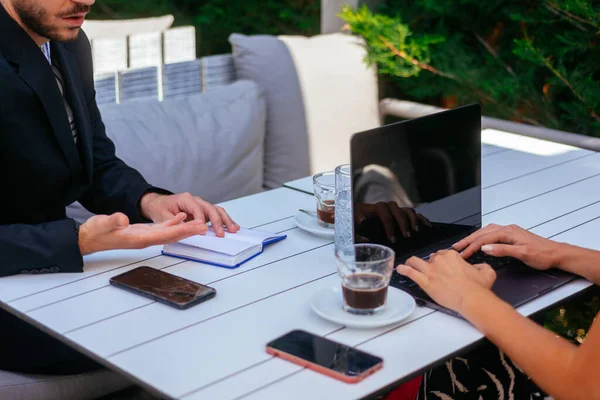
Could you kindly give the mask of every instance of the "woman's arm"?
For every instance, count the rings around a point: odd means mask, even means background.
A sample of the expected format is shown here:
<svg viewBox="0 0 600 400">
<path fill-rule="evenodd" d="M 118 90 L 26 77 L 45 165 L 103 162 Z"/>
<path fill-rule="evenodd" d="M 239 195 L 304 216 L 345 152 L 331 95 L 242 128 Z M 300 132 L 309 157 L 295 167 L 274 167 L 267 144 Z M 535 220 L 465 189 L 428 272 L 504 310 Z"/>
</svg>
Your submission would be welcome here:
<svg viewBox="0 0 600 400">
<path fill-rule="evenodd" d="M 557 267 L 565 271 L 581 276 L 597 285 L 600 285 L 600 252 L 595 250 L 588 249 L 566 244 L 560 243 L 557 245 L 561 246 L 557 263 Z"/>
<path fill-rule="evenodd" d="M 518 364 L 539 386 L 557 399 L 574 400 L 600 400 L 600 379 L 596 376 L 600 370 L 600 329 L 597 325 L 591 330 L 585 343 L 578 348 L 517 313 L 511 306 L 501 300 L 490 290 L 495 280 L 495 273 L 488 264 L 470 265 L 455 251 L 440 251 L 425 261 L 414 257 L 408 260 L 406 264 L 397 267 L 398 272 L 412 279 L 437 303 L 458 312 L 476 326 L 479 330 Z"/>
<path fill-rule="evenodd" d="M 544 390 L 557 399 L 592 400 L 600 399 L 600 380 L 597 375 L 600 370 L 600 330 L 596 321 L 583 345 L 578 347 L 559 337 L 516 312 L 511 306 L 501 300 L 488 290 L 482 290 L 470 295 L 464 302 L 459 312 L 479 329 L 486 337 L 503 351 Z"/>
</svg>

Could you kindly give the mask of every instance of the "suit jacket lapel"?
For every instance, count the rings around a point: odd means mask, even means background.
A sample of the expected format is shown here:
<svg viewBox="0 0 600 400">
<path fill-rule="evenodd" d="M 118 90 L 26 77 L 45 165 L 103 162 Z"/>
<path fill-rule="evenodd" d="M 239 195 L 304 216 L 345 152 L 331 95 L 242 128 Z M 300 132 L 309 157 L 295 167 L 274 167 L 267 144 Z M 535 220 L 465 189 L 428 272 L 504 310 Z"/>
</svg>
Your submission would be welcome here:
<svg viewBox="0 0 600 400">
<path fill-rule="evenodd" d="M 79 69 L 74 56 L 71 51 L 65 49 L 63 45 L 59 43 L 52 43 L 52 49 L 53 59 L 58 60 L 58 66 L 62 74 L 66 86 L 65 90 L 68 101 L 73 112 L 78 133 L 78 139 L 81 152 L 80 153 L 88 182 L 92 182 L 92 166 L 93 162 L 92 155 L 92 130 L 89 115 L 85 101 L 83 97 L 84 90 L 81 82 Z"/>
<path fill-rule="evenodd" d="M 54 134 L 70 168 L 74 173 L 80 170 L 81 166 L 70 128 L 62 97 L 57 85 L 51 68 L 41 50 L 27 34 L 6 12 L 0 4 L 0 48 L 9 61 L 17 65 L 17 70 L 20 77 L 37 95 L 43 106 L 48 118 Z M 38 116 L 30 116 L 34 119 Z"/>
</svg>

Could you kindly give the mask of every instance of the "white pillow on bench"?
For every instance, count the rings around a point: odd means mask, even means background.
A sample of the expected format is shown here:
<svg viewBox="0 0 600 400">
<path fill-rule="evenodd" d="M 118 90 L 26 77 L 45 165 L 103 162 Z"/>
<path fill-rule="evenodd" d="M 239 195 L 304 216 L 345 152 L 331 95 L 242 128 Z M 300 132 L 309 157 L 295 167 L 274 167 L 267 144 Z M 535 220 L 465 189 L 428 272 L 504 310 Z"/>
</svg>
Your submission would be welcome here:
<svg viewBox="0 0 600 400">
<path fill-rule="evenodd" d="M 288 181 L 319 172 L 333 169 L 338 165 L 348 163 L 350 159 L 349 140 L 353 133 L 378 127 L 380 123 L 377 72 L 374 67 L 368 67 L 364 61 L 367 54 L 364 42 L 359 38 L 341 33 L 312 36 L 272 36 L 264 35 L 248 36 L 234 34 L 230 36 L 238 78 L 254 80 L 265 89 L 267 100 L 267 122 L 265 176 L 265 184 L 273 188 Z"/>
</svg>

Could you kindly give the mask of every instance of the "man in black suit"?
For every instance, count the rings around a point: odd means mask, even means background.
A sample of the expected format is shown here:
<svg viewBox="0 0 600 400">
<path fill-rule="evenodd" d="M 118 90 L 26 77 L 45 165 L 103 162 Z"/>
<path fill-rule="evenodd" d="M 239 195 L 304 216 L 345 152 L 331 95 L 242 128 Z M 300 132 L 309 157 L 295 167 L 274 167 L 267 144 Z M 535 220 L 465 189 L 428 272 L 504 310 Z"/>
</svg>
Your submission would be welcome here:
<svg viewBox="0 0 600 400">
<path fill-rule="evenodd" d="M 187 193 L 176 195 L 148 184 L 140 174 L 115 156 L 115 147 L 106 134 L 95 99 L 91 50 L 88 40 L 80 28 L 94 0 L 0 0 L 0 148 L 0 173 L 3 189 L 0 198 L 0 276 L 25 273 L 82 272 L 84 255 L 103 250 L 144 247 L 177 241 L 189 236 L 206 232 L 209 220 L 221 237 L 225 228 L 231 233 L 240 229 L 223 210 Z M 73 373 L 94 367 L 92 362 L 0 309 L 0 369 L 39 373 Z M 82 225 L 66 217 L 65 207 L 76 200 L 89 210 L 97 214 Z"/>
</svg>

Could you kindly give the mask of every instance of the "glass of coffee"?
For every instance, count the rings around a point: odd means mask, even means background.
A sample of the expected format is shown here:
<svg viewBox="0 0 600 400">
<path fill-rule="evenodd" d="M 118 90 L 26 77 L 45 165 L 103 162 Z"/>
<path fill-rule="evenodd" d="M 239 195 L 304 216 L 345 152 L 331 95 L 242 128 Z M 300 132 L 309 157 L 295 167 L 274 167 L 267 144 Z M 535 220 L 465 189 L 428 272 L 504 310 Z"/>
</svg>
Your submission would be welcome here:
<svg viewBox="0 0 600 400">
<path fill-rule="evenodd" d="M 320 225 L 327 228 L 334 228 L 335 214 L 335 172 L 329 171 L 317 174 L 313 176 L 313 183 L 314 193 L 317 203 L 317 220 Z"/>
<path fill-rule="evenodd" d="M 354 314 L 369 315 L 374 314 L 384 309 L 387 298 L 387 292 L 394 265 L 394 251 L 387 247 L 374 244 L 354 244 L 340 248 L 336 253 L 338 271 L 342 281 L 343 303 L 344 310 Z"/>
</svg>

